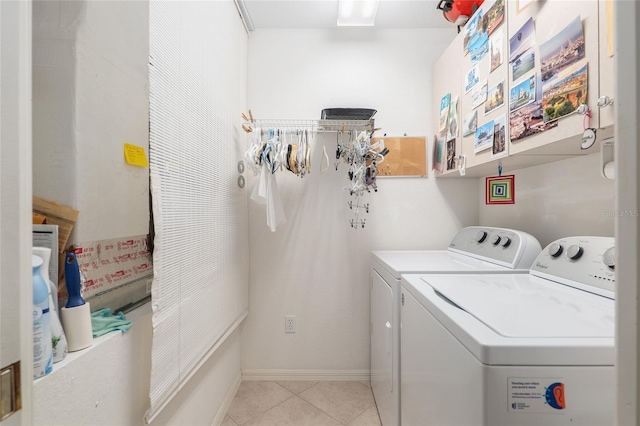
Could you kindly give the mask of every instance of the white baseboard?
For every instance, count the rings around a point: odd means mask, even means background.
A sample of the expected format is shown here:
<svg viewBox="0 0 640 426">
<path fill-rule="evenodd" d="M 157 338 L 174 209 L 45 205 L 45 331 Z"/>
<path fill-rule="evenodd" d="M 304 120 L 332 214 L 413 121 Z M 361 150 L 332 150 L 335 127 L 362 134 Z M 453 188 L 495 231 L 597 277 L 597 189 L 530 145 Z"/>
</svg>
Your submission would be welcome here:
<svg viewBox="0 0 640 426">
<path fill-rule="evenodd" d="M 229 390 L 226 395 L 220 408 L 211 426 L 217 426 L 221 425 L 228 410 L 232 402 L 236 395 L 240 385 L 242 381 L 242 373 L 239 371 L 234 380 Z"/>
<path fill-rule="evenodd" d="M 266 369 L 244 369 L 242 372 L 242 379 L 246 381 L 262 381 L 266 380 L 279 381 L 293 380 L 316 381 L 326 381 L 330 380 L 343 381 L 361 381 L 370 382 L 370 370 L 288 370 Z"/>
</svg>

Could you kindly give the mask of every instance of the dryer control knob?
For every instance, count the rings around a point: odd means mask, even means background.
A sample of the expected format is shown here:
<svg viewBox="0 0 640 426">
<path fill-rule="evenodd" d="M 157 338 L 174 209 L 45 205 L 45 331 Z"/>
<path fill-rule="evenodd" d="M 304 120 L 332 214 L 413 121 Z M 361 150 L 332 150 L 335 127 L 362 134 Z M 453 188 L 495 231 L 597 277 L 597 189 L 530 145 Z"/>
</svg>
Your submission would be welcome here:
<svg viewBox="0 0 640 426">
<path fill-rule="evenodd" d="M 502 238 L 500 236 L 496 235 L 492 237 L 491 242 L 494 245 L 498 245 L 500 242 Z"/>
<path fill-rule="evenodd" d="M 488 235 L 486 231 L 479 231 L 476 236 L 476 240 L 479 244 L 480 243 L 484 242 L 487 236 Z"/>
<path fill-rule="evenodd" d="M 502 241 L 501 245 L 505 248 L 509 247 L 512 241 L 509 237 L 504 237 L 502 240 Z"/>
<path fill-rule="evenodd" d="M 611 247 L 605 251 L 602 257 L 603 263 L 607 266 L 612 269 L 615 269 L 615 247 Z"/>
<path fill-rule="evenodd" d="M 580 258 L 581 257 L 583 253 L 583 248 L 578 245 L 571 245 L 567 250 L 567 257 L 572 260 L 576 260 Z"/>
<path fill-rule="evenodd" d="M 561 255 L 563 251 L 563 247 L 562 245 L 557 243 L 554 243 L 549 246 L 548 251 L 549 255 L 553 257 L 557 257 Z"/>
</svg>

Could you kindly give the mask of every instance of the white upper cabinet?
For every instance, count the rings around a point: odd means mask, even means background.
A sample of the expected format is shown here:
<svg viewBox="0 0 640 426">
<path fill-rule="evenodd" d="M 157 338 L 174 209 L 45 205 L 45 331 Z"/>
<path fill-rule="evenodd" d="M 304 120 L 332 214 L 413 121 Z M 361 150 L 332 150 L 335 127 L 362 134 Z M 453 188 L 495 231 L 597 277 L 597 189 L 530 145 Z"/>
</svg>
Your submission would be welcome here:
<svg viewBox="0 0 640 426">
<path fill-rule="evenodd" d="M 614 0 L 599 0 L 599 54 L 599 97 L 607 97 L 611 100 L 613 100 L 615 93 L 614 46 Z M 601 107 L 597 107 L 599 110 L 599 124 L 600 128 L 612 126 L 614 122 L 614 104 L 610 103 Z"/>
<path fill-rule="evenodd" d="M 507 88 L 508 52 L 508 37 L 506 20 L 507 16 L 505 0 L 487 0 L 468 23 L 474 27 L 462 29 L 463 47 L 465 55 L 462 60 L 463 94 L 461 105 L 462 139 L 462 152 L 465 157 L 466 167 L 470 168 L 491 161 L 494 157 L 494 141 L 497 155 L 506 155 L 508 148 L 508 92 Z M 478 137 L 486 133 L 485 141 L 490 134 L 496 132 L 489 142 L 476 144 L 476 132 L 470 130 L 478 128 Z M 475 121 L 475 126 L 467 125 Z"/>
<path fill-rule="evenodd" d="M 544 122 L 548 118 L 555 118 L 555 114 L 562 114 L 576 108 L 578 104 L 585 103 L 591 108 L 591 123 L 584 115 L 573 112 L 558 119 L 557 126 L 521 139 L 514 138 L 515 133 L 512 128 L 511 154 L 521 153 L 561 155 L 588 153 L 597 150 L 596 145 L 588 150 L 581 150 L 581 137 L 586 126 L 598 129 L 599 111 L 597 104 L 599 93 L 599 33 L 598 0 L 571 1 L 563 0 L 537 0 L 519 10 L 522 1 L 510 1 L 508 15 L 509 37 L 518 37 L 523 26 L 527 21 L 532 20 L 534 29 L 533 50 L 534 58 L 534 68 L 521 77 L 510 72 L 509 81 L 510 90 L 517 90 L 521 87 L 523 79 L 533 75 L 541 77 L 535 83 L 542 84 L 542 91 L 537 88 L 536 101 L 538 95 L 542 95 L 543 122 L 531 126 L 554 126 L 552 122 Z M 546 113 L 548 109 L 556 110 L 550 115 Z M 582 33 L 582 40 L 578 32 Z"/>
<path fill-rule="evenodd" d="M 441 104 L 445 95 L 449 95 L 449 102 L 458 100 L 457 110 L 459 115 L 460 101 L 462 93 L 462 68 L 459 64 L 462 51 L 462 39 L 459 34 L 434 65 L 433 74 L 433 108 L 435 119 L 434 127 L 440 139 L 444 141 L 443 153 L 444 157 L 443 173 L 436 172 L 436 175 L 447 175 L 455 173 L 457 176 L 457 162 L 454 157 L 458 156 L 461 152 L 460 133 L 458 124 L 455 132 L 455 137 L 447 151 L 447 135 L 450 131 L 449 127 L 441 132 L 440 130 L 444 125 L 440 119 Z M 438 143 L 435 138 L 432 143 Z M 448 116 L 443 119 L 448 120 Z M 451 145 L 455 146 L 454 150 Z"/>
<path fill-rule="evenodd" d="M 598 99 L 604 96 L 614 97 L 614 58 L 608 48 L 609 31 L 607 13 L 613 13 L 613 4 L 608 0 L 504 0 L 504 6 L 500 6 L 500 0 L 486 0 L 434 66 L 434 104 L 438 112 L 442 96 L 448 93 L 459 94 L 458 113 L 459 132 L 456 141 L 456 156 L 464 155 L 467 176 L 483 176 L 497 173 L 498 160 L 504 166 L 505 172 L 578 155 L 588 154 L 598 151 L 602 140 L 613 135 L 614 104 L 598 107 Z M 588 147 L 582 142 L 585 128 L 595 128 L 597 142 Z M 582 103 L 589 107 L 590 118 L 578 111 Z M 478 99 L 478 89 L 486 86 L 486 100 Z M 466 123 L 474 121 L 478 130 L 472 133 Z M 446 163 L 443 175 L 458 176 L 457 169 L 446 172 Z M 502 21 L 496 18 L 502 8 L 505 12 Z M 437 129 L 439 124 L 438 113 L 434 113 Z"/>
</svg>

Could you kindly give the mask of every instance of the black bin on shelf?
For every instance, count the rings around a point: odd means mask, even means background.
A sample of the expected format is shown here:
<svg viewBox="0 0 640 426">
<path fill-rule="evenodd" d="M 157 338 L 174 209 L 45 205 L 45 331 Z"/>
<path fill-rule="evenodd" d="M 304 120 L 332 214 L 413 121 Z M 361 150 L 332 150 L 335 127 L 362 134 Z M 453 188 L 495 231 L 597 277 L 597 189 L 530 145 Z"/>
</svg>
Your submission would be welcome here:
<svg viewBox="0 0 640 426">
<path fill-rule="evenodd" d="M 321 119 L 334 120 L 369 120 L 373 118 L 377 111 L 373 109 L 357 108 L 326 108 L 321 111 Z"/>
</svg>

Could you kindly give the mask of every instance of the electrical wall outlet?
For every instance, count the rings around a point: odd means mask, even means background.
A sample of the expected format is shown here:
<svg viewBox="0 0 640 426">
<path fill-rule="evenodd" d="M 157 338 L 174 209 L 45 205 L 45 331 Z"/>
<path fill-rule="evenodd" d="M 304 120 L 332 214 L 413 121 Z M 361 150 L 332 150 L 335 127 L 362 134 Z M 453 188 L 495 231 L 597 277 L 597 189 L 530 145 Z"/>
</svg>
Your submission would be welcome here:
<svg viewBox="0 0 640 426">
<path fill-rule="evenodd" d="M 285 333 L 295 333 L 296 331 L 296 319 L 295 315 L 286 315 L 285 318 Z"/>
</svg>

